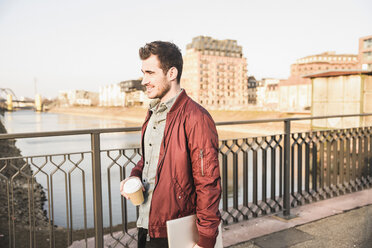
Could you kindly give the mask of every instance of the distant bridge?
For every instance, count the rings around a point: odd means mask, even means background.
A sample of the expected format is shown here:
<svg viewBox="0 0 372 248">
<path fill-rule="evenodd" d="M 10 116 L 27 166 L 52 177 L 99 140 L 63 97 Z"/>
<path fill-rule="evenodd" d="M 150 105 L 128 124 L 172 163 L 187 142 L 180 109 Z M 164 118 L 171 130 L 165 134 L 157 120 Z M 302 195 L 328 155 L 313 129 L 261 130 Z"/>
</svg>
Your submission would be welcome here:
<svg viewBox="0 0 372 248">
<path fill-rule="evenodd" d="M 13 90 L 9 88 L 0 88 L 0 109 L 3 110 L 8 110 L 27 109 L 36 109 L 35 102 L 34 100 L 19 100 Z M 41 107 L 41 102 L 40 105 Z"/>
</svg>

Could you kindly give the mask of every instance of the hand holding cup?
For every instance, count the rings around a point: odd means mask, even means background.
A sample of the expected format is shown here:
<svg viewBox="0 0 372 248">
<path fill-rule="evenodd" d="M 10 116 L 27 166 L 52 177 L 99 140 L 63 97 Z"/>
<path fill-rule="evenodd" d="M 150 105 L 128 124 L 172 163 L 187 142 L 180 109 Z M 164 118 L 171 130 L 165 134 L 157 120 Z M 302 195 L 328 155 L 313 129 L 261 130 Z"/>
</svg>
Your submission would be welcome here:
<svg viewBox="0 0 372 248">
<path fill-rule="evenodd" d="M 130 177 L 120 182 L 120 189 L 121 195 L 128 199 L 136 206 L 141 204 L 144 200 L 143 191 L 145 191 L 140 178 L 138 177 Z"/>
</svg>

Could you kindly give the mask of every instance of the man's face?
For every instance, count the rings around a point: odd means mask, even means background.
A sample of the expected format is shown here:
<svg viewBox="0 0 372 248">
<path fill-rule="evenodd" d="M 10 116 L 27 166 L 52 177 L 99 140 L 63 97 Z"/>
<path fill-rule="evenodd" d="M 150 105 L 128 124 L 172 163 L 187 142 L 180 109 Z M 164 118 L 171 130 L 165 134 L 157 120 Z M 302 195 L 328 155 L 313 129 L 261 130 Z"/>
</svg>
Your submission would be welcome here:
<svg viewBox="0 0 372 248">
<path fill-rule="evenodd" d="M 146 92 L 147 96 L 151 99 L 158 98 L 161 100 L 166 96 L 169 91 L 171 87 L 171 82 L 168 81 L 167 77 L 163 71 L 160 67 L 160 63 L 156 55 L 152 55 L 147 59 L 142 61 L 142 67 L 143 77 L 142 84 L 146 86 Z"/>
</svg>

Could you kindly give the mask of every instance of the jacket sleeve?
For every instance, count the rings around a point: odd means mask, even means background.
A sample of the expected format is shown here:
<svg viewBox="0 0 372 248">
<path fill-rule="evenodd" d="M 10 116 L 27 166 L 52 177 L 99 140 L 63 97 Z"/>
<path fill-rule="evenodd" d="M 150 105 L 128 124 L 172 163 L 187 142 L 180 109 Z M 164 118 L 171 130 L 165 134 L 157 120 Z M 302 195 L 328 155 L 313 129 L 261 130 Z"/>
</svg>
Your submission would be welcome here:
<svg viewBox="0 0 372 248">
<path fill-rule="evenodd" d="M 143 161 L 143 156 L 141 156 L 141 158 L 136 165 L 132 170 L 130 176 L 134 176 L 138 177 L 142 179 L 142 175 L 143 165 L 144 164 Z"/>
<path fill-rule="evenodd" d="M 221 182 L 218 157 L 218 136 L 214 122 L 209 113 L 204 110 L 196 114 L 190 114 L 187 131 L 188 143 L 192 165 L 192 170 L 196 192 L 196 204 L 197 226 L 199 234 L 199 238 L 198 245 L 205 248 L 214 247 L 217 235 L 218 235 L 218 228 L 221 217 L 219 210 L 219 204 L 221 196 Z"/>
</svg>

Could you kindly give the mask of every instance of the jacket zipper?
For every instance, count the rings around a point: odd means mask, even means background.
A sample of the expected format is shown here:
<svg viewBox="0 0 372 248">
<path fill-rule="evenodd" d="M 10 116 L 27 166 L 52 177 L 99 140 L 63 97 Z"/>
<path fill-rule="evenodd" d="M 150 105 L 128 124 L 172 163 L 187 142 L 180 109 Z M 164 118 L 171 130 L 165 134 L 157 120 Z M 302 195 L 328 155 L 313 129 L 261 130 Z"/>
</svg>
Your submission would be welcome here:
<svg viewBox="0 0 372 248">
<path fill-rule="evenodd" d="M 201 149 L 200 152 L 201 166 L 201 173 L 203 177 L 204 175 L 204 170 L 203 155 L 203 149 Z"/>
</svg>

